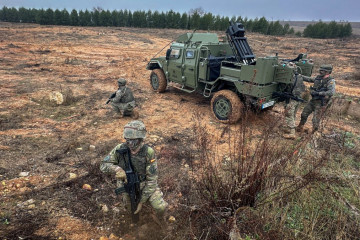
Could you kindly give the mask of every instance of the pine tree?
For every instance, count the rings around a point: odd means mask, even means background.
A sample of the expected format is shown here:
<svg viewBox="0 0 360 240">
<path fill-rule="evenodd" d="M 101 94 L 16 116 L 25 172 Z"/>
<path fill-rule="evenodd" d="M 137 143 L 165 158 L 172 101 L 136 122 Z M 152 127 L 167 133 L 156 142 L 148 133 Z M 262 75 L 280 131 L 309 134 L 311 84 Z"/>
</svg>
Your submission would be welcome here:
<svg viewBox="0 0 360 240">
<path fill-rule="evenodd" d="M 56 9 L 54 13 L 54 24 L 57 25 L 61 25 L 62 23 L 62 14 L 60 10 Z"/>
<path fill-rule="evenodd" d="M 65 9 L 64 9 L 61 11 L 62 15 L 62 21 L 61 25 L 65 25 L 66 27 L 66 25 L 70 25 L 70 16 L 69 12 Z"/>
<path fill-rule="evenodd" d="M 51 25 L 55 24 L 54 19 L 54 11 L 51 9 L 49 8 L 45 11 L 44 16 L 45 20 L 45 24 L 50 25 Z"/>
<path fill-rule="evenodd" d="M 187 13 L 183 13 L 181 16 L 179 27 L 182 29 L 187 29 L 188 21 L 188 17 Z"/>
<path fill-rule="evenodd" d="M 74 9 L 73 9 L 70 14 L 70 24 L 73 26 L 78 26 L 79 24 L 79 19 L 77 11 Z"/>
<path fill-rule="evenodd" d="M 100 11 L 99 13 L 98 9 L 94 9 L 96 10 L 92 11 L 92 21 L 94 26 L 100 26 Z"/>
</svg>

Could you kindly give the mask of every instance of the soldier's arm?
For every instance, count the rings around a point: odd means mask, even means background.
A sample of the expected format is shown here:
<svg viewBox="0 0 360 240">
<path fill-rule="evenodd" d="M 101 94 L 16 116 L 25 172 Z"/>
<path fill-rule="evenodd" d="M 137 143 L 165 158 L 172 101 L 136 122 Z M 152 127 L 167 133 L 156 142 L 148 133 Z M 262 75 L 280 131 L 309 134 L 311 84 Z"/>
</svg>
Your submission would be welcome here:
<svg viewBox="0 0 360 240">
<path fill-rule="evenodd" d="M 122 144 L 119 144 L 104 158 L 100 165 L 100 170 L 105 173 L 112 174 L 116 172 L 116 169 L 121 168 L 118 166 L 119 160 L 117 156 L 116 151 L 117 150 L 121 148 Z"/>
<path fill-rule="evenodd" d="M 296 85 L 294 86 L 293 93 L 296 96 L 301 96 L 301 95 L 305 90 L 305 86 L 303 82 L 303 76 L 301 75 L 299 75 L 297 76 Z"/>
<path fill-rule="evenodd" d="M 315 78 L 310 77 L 302 75 L 301 76 L 303 77 L 303 81 L 314 83 Z"/>
<path fill-rule="evenodd" d="M 113 99 L 112 97 L 112 102 L 117 103 L 118 101 L 119 103 L 121 99 L 124 95 L 124 93 L 125 91 L 118 90 L 116 91 L 116 95 Z"/>
<path fill-rule="evenodd" d="M 330 97 L 334 95 L 335 93 L 335 81 L 334 79 L 330 79 L 332 80 L 328 81 L 327 86 L 327 91 L 320 91 L 319 94 L 321 96 L 330 96 Z"/>
<path fill-rule="evenodd" d="M 142 195 L 140 201 L 142 203 L 146 202 L 155 191 L 158 186 L 157 183 L 158 176 L 158 172 L 157 161 L 155 157 L 155 153 L 153 149 L 149 147 L 148 150 L 147 158 L 146 175 L 146 179 L 145 186 L 142 192 Z"/>
</svg>

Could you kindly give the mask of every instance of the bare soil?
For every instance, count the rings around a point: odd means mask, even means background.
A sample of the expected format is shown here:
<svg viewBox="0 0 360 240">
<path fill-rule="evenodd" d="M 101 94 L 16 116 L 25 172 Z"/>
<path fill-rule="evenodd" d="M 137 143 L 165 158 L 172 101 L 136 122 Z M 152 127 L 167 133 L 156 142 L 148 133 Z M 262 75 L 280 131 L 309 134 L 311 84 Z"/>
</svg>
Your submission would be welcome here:
<svg viewBox="0 0 360 240">
<path fill-rule="evenodd" d="M 170 213 L 177 218 L 178 199 L 186 192 L 186 183 L 181 182 L 181 168 L 186 164 L 191 146 L 193 114 L 200 115 L 208 127 L 207 131 L 213 136 L 212 141 L 218 143 L 220 152 L 226 153 L 226 144 L 220 138 L 228 126 L 215 121 L 210 110 L 210 100 L 195 94 L 191 95 L 172 88 L 161 94 L 152 91 L 149 82 L 150 72 L 146 70 L 146 65 L 151 58 L 180 34 L 184 30 L 42 26 L 31 24 L 20 24 L 0 23 L 0 202 L 0 235 L 5 239 L 96 239 L 112 234 L 127 239 L 142 238 L 136 234 L 130 220 L 113 191 L 115 187 L 114 180 L 98 171 L 99 163 L 113 147 L 122 141 L 122 128 L 131 118 L 114 118 L 108 112 L 112 109 L 104 103 L 117 86 L 116 80 L 121 77 L 126 78 L 135 95 L 140 118 L 146 125 L 148 132 L 146 141 L 155 148 L 159 160 L 160 176 L 160 185 L 170 206 Z M 333 64 L 339 99 L 339 113 L 347 115 L 346 121 L 338 121 L 335 115 L 325 128 L 337 128 L 347 130 L 359 135 L 358 97 L 360 93 L 360 42 L 358 38 L 321 40 L 290 37 L 277 37 L 249 34 L 248 40 L 255 54 L 259 57 L 278 54 L 282 58 L 295 58 L 300 52 L 306 52 L 315 61 L 315 73 L 321 64 L 328 63 Z M 151 207 L 145 207 L 141 221 L 142 233 L 150 239 L 163 239 L 167 233 L 159 233 L 159 228 L 151 218 Z M 270 117 L 282 119 L 282 106 L 278 106 L 261 114 L 249 124 L 260 131 L 267 126 L 266 118 Z M 58 105 L 49 101 L 49 93 L 57 91 L 69 96 L 64 104 Z M 29 176 L 20 177 L 19 172 L 29 172 Z M 82 188 L 83 184 L 89 184 L 92 189 L 88 190 Z M 77 178 L 69 178 L 71 172 L 77 174 Z M 34 203 L 26 205 L 28 199 L 33 199 Z M 166 48 L 159 54 L 165 55 Z M 104 211 L 104 204 L 109 209 Z"/>
</svg>

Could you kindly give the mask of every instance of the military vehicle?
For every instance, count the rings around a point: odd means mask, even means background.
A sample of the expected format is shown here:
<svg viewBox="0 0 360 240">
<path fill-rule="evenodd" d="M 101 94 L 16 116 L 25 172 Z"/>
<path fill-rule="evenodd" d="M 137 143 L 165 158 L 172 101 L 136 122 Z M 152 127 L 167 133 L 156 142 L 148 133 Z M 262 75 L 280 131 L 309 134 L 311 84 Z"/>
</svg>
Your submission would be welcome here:
<svg viewBox="0 0 360 240">
<path fill-rule="evenodd" d="M 290 98 L 301 101 L 291 94 L 299 71 L 302 75 L 310 76 L 313 68 L 313 62 L 307 58 L 307 54 L 299 54 L 297 58 L 290 60 L 279 59 L 277 55 L 258 58 L 254 55 L 247 41 L 242 23 L 231 23 L 226 32 L 227 41 L 221 43 L 215 33 L 185 33 L 172 42 L 164 57 L 151 58 L 146 68 L 152 71 L 150 75 L 150 83 L 153 89 L 160 93 L 164 92 L 169 84 L 188 93 L 199 92 L 205 97 L 211 97 L 211 110 L 218 121 L 226 123 L 235 123 L 240 119 L 245 106 L 251 106 L 256 109 L 261 110 L 271 107 L 276 103 Z"/>
</svg>

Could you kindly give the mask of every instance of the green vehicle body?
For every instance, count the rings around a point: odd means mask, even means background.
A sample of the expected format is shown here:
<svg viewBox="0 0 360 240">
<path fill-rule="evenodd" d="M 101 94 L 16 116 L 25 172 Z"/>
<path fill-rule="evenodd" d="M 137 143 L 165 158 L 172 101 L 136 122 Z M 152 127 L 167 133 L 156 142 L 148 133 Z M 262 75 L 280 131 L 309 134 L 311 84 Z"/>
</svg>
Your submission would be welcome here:
<svg viewBox="0 0 360 240">
<path fill-rule="evenodd" d="M 147 66 L 147 70 L 152 70 L 150 77 L 150 82 L 154 90 L 160 92 L 164 91 L 164 87 L 171 83 L 172 86 L 187 92 L 199 92 L 205 97 L 210 97 L 223 90 L 230 90 L 238 96 L 242 104 L 236 103 L 227 97 L 228 91 L 224 99 L 220 105 L 220 112 L 224 104 L 228 105 L 222 114 L 217 114 L 218 108 L 212 105 L 212 109 L 217 119 L 222 122 L 235 122 L 239 119 L 238 115 L 232 120 L 230 116 L 235 107 L 240 108 L 244 107 L 243 103 L 250 104 L 257 109 L 265 109 L 272 106 L 277 102 L 284 100 L 283 93 L 291 94 L 295 73 L 298 72 L 303 75 L 310 76 L 312 72 L 313 66 L 312 60 L 307 59 L 307 54 L 300 54 L 295 60 L 282 60 L 275 56 L 262 57 L 256 59 L 246 41 L 246 38 L 242 35 L 231 40 L 228 35 L 229 42 L 220 42 L 216 33 L 185 33 L 177 38 L 170 46 L 165 57 L 160 57 L 151 59 Z M 246 52 L 236 59 L 236 50 Z M 235 47 L 235 41 L 242 45 L 240 49 Z M 241 24 L 237 23 L 237 26 L 241 28 Z M 161 85 L 159 90 L 159 80 Z M 236 26 L 232 22 L 232 26 Z"/>
</svg>

